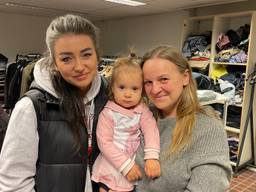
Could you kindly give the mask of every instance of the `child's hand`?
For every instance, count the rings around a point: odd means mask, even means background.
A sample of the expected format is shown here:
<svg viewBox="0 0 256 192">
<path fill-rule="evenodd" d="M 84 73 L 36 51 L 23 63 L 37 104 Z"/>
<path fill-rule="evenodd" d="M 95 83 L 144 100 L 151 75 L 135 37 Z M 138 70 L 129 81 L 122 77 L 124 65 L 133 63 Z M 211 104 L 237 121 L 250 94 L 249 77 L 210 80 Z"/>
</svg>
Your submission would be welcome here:
<svg viewBox="0 0 256 192">
<path fill-rule="evenodd" d="M 99 190 L 99 192 L 107 192 L 104 188 L 100 187 Z"/>
<path fill-rule="evenodd" d="M 152 179 L 159 177 L 161 174 L 161 170 L 159 161 L 155 159 L 148 159 L 145 161 L 145 165 L 144 169 L 147 176 Z"/>
<path fill-rule="evenodd" d="M 103 188 L 101 186 L 99 189 L 99 192 L 113 192 L 111 189 L 107 191 Z"/>
<path fill-rule="evenodd" d="M 130 182 L 138 180 L 142 178 L 142 176 L 140 168 L 137 164 L 134 164 L 130 171 L 127 173 L 126 177 Z"/>
</svg>

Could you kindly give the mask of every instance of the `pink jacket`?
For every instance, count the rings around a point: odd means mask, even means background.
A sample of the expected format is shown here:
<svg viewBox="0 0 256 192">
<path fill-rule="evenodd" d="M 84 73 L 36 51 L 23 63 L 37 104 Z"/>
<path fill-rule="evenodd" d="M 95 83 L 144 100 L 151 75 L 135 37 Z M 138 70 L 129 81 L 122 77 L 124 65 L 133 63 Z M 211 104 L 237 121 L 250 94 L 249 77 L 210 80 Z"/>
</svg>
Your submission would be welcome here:
<svg viewBox="0 0 256 192">
<path fill-rule="evenodd" d="M 145 154 L 144 159 L 158 159 L 159 157 L 160 148 L 159 133 L 156 122 L 152 114 L 146 105 L 141 103 L 136 108 L 128 110 L 116 104 L 112 101 L 109 101 L 101 113 L 99 117 L 97 131 L 97 140 L 101 153 L 96 160 L 94 164 L 92 179 L 97 182 L 101 182 L 105 184 L 110 188 L 114 190 L 129 191 L 133 189 L 133 184 L 127 181 L 124 175 L 126 175 L 135 163 L 134 161 L 137 149 L 140 144 L 140 135 L 144 135 L 144 150 Z"/>
</svg>

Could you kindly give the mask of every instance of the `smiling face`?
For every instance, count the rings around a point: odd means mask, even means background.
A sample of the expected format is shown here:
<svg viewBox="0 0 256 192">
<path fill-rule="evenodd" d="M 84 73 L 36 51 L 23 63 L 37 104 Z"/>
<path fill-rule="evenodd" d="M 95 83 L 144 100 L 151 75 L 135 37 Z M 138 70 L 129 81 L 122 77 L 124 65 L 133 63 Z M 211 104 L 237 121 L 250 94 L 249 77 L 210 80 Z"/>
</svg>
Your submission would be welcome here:
<svg viewBox="0 0 256 192">
<path fill-rule="evenodd" d="M 116 72 L 115 77 L 115 81 L 112 86 L 112 90 L 115 103 L 127 109 L 135 107 L 140 101 L 141 100 L 142 88 L 142 71 L 137 68 L 130 67 L 126 67 L 121 69 L 119 70 L 121 71 Z"/>
<path fill-rule="evenodd" d="M 70 34 L 66 34 L 58 38 L 55 43 L 54 50 L 55 59 L 56 67 L 62 76 L 67 82 L 80 89 L 81 91 L 86 92 L 89 88 L 93 79 L 97 72 L 97 66 L 98 62 L 97 55 L 92 39 L 89 36 L 85 35 Z"/>
<path fill-rule="evenodd" d="M 156 107 L 162 111 L 165 116 L 171 116 L 176 117 L 177 106 L 179 102 L 181 94 L 182 94 L 184 86 L 186 86 L 189 82 L 189 75 L 187 71 L 183 73 L 180 72 L 175 64 L 166 59 L 157 58 L 153 58 L 146 61 L 143 66 L 144 84 L 145 91 L 149 99 Z"/>
</svg>

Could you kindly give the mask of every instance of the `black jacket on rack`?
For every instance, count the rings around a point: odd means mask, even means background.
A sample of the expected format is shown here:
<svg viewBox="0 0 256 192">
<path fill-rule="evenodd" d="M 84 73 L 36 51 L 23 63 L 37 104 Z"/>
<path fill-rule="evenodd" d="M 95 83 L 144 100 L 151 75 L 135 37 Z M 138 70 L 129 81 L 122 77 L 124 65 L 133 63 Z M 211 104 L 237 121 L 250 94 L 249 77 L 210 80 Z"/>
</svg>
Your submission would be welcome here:
<svg viewBox="0 0 256 192">
<path fill-rule="evenodd" d="M 22 75 L 22 71 L 24 68 L 28 63 L 24 61 L 22 61 L 8 65 L 5 82 L 5 99 L 4 104 L 6 109 L 12 109 L 19 98 L 20 96 L 20 88 Z"/>
<path fill-rule="evenodd" d="M 40 58 L 40 54 L 30 54 L 28 55 L 17 55 L 16 58 L 16 62 L 14 63 L 12 63 L 7 66 L 4 93 L 4 106 L 7 110 L 8 109 L 12 110 L 14 106 L 20 97 L 20 92 L 21 88 L 22 78 L 23 71 L 27 65 L 31 63 L 37 59 Z"/>
</svg>

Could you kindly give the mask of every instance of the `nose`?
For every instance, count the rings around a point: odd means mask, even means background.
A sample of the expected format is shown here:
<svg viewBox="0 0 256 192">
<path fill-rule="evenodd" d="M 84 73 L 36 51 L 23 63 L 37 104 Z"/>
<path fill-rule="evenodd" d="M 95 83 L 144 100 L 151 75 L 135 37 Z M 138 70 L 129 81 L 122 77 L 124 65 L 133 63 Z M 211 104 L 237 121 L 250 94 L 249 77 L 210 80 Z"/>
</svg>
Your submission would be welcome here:
<svg viewBox="0 0 256 192">
<path fill-rule="evenodd" d="M 84 66 L 81 60 L 81 59 L 78 58 L 78 60 L 77 58 L 74 66 L 74 71 L 77 72 L 82 72 L 84 68 Z"/>
<path fill-rule="evenodd" d="M 155 82 L 153 82 L 152 85 L 150 92 L 151 94 L 156 95 L 161 91 L 161 88 L 159 83 Z"/>
<path fill-rule="evenodd" d="M 132 95 L 131 90 L 126 90 L 124 95 L 126 96 L 124 97 L 130 98 Z"/>
</svg>

